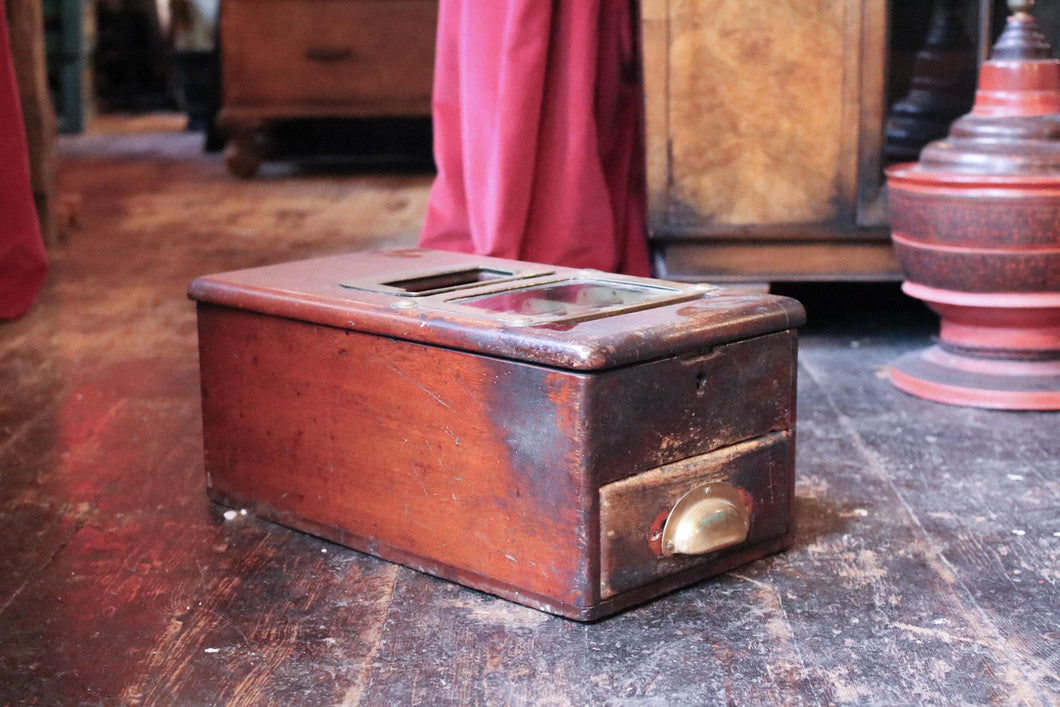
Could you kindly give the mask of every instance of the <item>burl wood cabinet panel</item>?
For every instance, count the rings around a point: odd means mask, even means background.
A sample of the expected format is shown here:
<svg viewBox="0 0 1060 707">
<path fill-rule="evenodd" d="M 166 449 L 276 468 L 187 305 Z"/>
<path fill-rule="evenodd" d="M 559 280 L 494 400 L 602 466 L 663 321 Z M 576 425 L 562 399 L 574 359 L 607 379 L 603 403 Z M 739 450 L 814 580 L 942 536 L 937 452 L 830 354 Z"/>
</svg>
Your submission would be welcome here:
<svg viewBox="0 0 1060 707">
<path fill-rule="evenodd" d="M 649 224 L 660 276 L 672 279 L 837 279 L 890 278 L 899 270 L 887 239 L 881 172 L 887 13 L 885 0 L 825 0 L 809 3 L 798 0 L 644 0 L 643 9 L 648 148 Z"/>
</svg>

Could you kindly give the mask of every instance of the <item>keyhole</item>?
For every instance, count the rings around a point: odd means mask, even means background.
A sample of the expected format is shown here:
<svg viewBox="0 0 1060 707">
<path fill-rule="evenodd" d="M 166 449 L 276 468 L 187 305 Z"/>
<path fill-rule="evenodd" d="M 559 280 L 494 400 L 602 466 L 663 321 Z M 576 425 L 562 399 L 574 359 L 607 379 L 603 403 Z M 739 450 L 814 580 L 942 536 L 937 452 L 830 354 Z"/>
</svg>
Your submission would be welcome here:
<svg viewBox="0 0 1060 707">
<path fill-rule="evenodd" d="M 697 374 L 696 382 L 697 386 L 696 394 L 698 398 L 705 395 L 707 386 L 708 378 L 706 371 L 702 371 Z"/>
</svg>

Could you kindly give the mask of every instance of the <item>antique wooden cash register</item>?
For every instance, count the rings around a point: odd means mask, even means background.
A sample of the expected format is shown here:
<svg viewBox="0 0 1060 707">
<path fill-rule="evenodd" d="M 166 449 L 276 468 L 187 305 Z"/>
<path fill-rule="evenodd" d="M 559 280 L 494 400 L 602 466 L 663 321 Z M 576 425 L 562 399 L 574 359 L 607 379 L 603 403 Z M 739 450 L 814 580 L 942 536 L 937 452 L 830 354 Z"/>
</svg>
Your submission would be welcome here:
<svg viewBox="0 0 1060 707">
<path fill-rule="evenodd" d="M 589 621 L 784 548 L 792 538 L 797 326 L 805 320 L 801 304 L 783 297 L 459 254 L 414 249 L 357 253 L 206 276 L 192 282 L 189 293 L 198 303 L 207 491 L 219 502 L 371 554 L 562 616 Z"/>
</svg>

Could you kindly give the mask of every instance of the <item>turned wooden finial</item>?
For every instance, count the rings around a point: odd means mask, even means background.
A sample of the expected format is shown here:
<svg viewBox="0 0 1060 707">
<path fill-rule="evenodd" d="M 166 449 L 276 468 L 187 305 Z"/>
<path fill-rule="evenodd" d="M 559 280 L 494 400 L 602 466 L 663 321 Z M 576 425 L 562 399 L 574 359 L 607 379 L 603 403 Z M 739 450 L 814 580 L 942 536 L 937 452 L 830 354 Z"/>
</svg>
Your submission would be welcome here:
<svg viewBox="0 0 1060 707">
<path fill-rule="evenodd" d="M 1051 49 L 1030 12 L 1035 0 L 1008 0 L 1008 6 L 1012 13 L 1008 18 L 1004 30 L 993 47 L 990 59 L 1005 60 L 1043 60 L 1051 58 Z"/>
<path fill-rule="evenodd" d="M 1060 123 L 1055 119 L 1060 112 L 1060 61 L 1052 57 L 1052 51 L 1032 15 L 1024 12 L 1034 4 L 1032 0 L 1008 0 L 1008 6 L 1016 12 L 1009 16 L 988 60 L 980 66 L 975 102 L 971 113 L 958 119 L 951 125 L 948 138 L 928 145 L 921 151 L 920 164 L 925 170 L 1000 175 L 1049 174 L 1060 181 Z"/>
</svg>

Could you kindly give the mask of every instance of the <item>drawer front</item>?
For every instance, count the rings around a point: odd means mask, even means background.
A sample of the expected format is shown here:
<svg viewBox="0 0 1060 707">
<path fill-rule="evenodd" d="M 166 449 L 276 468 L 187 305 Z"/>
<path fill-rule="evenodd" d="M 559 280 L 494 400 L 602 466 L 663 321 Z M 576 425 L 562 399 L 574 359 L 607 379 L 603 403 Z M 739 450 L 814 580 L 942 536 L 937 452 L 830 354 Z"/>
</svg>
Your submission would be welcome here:
<svg viewBox="0 0 1060 707">
<path fill-rule="evenodd" d="M 419 0 L 226 0 L 222 12 L 223 84 L 226 105 L 239 107 L 277 104 L 356 105 L 368 109 L 376 105 L 391 112 L 394 104 L 406 103 L 419 112 L 429 112 L 438 3 Z"/>
<path fill-rule="evenodd" d="M 600 487 L 601 563 L 601 599 L 607 598 L 687 570 L 707 570 L 715 563 L 722 572 L 731 556 L 744 554 L 753 559 L 755 546 L 772 545 L 790 533 L 794 462 L 794 437 L 792 431 L 782 431 L 660 467 Z M 708 543 L 691 549 L 702 554 L 680 554 L 688 546 L 667 547 L 668 540 L 681 532 L 677 515 L 696 501 L 697 495 L 718 497 L 717 506 L 701 505 L 708 513 L 692 520 Z M 733 521 L 743 519 L 745 537 L 733 536 Z"/>
</svg>

